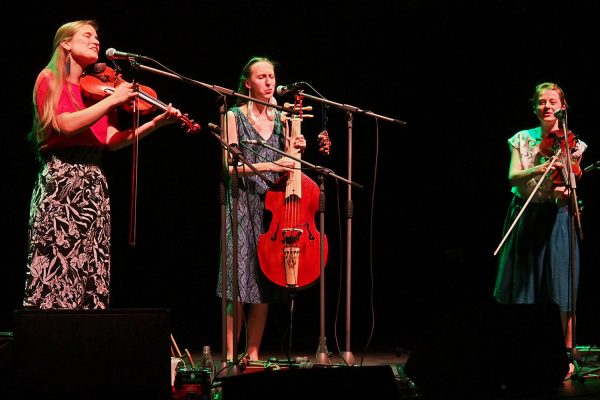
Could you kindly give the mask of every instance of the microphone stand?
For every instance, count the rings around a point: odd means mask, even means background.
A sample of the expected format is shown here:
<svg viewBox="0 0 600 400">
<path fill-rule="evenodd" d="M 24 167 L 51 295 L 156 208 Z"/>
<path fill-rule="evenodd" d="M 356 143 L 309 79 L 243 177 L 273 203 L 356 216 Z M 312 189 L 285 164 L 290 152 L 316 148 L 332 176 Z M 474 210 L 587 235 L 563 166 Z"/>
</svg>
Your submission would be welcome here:
<svg viewBox="0 0 600 400">
<path fill-rule="evenodd" d="M 227 260 L 225 223 L 226 213 L 226 191 L 224 183 L 228 174 L 228 164 L 224 158 L 224 173 L 221 181 L 220 194 L 221 216 L 221 268 L 222 320 L 222 362 L 220 372 L 225 374 L 217 373 L 216 376 L 220 377 L 230 375 L 238 375 L 241 371 L 237 364 L 238 353 L 237 348 L 237 309 L 238 301 L 237 297 L 238 287 L 238 253 L 237 249 L 238 245 L 238 231 L 236 223 L 232 223 L 232 312 L 233 321 L 232 326 L 234 340 L 232 344 L 233 360 L 232 370 L 228 370 L 227 359 L 227 321 L 226 317 L 227 313 Z M 246 159 L 237 144 L 230 144 L 222 138 L 223 130 L 214 124 L 209 123 L 208 127 L 215 138 L 220 142 L 222 147 L 231 155 L 233 171 L 231 175 L 232 209 L 232 221 L 237 221 L 237 210 L 239 193 L 238 176 L 238 163 L 241 162 L 248 167 L 270 187 L 274 184 L 253 166 L 254 165 Z M 225 109 L 221 107 L 222 112 Z"/>
<path fill-rule="evenodd" d="M 300 115 L 300 111 L 280 105 L 274 104 L 239 93 L 233 90 L 216 85 L 210 84 L 188 78 L 179 74 L 160 70 L 158 69 L 141 64 L 139 62 L 130 60 L 132 67 L 164 76 L 179 80 L 183 82 L 206 88 L 215 91 L 221 95 L 238 97 L 268 106 L 283 111 L 296 115 Z M 149 60 L 156 61 L 146 57 Z"/>
<path fill-rule="evenodd" d="M 234 363 L 231 370 L 228 370 L 227 349 L 227 274 L 226 262 L 227 258 L 226 233 L 226 213 L 227 193 L 226 184 L 228 180 L 228 165 L 227 158 L 223 152 L 222 163 L 222 174 L 219 187 L 221 236 L 220 240 L 221 246 L 221 317 L 221 328 L 222 338 L 221 353 L 222 351 L 220 370 L 215 376 L 220 378 L 228 374 L 235 375 L 240 375 L 240 370 L 237 364 L 237 342 L 233 344 Z M 232 296 L 233 306 L 233 318 L 232 331 L 237 333 L 237 296 Z M 234 256 L 232 264 L 237 266 L 237 229 L 235 229 L 235 237 L 236 241 L 232 242 L 232 248 Z M 223 102 L 219 108 L 221 126 L 223 126 L 225 118 L 225 109 L 224 96 L 220 96 Z M 235 293 L 234 286 L 237 286 L 237 271 L 232 270 L 232 293 Z M 226 145 L 222 140 L 222 134 L 211 129 L 211 132 L 222 142 L 222 146 Z M 233 197 L 235 200 L 237 206 L 237 197 Z M 235 215 L 237 219 L 237 208 L 236 208 Z"/>
<path fill-rule="evenodd" d="M 362 189 L 363 186 L 335 174 L 329 169 L 317 166 L 306 161 L 288 154 L 283 151 L 268 145 L 265 141 L 253 140 L 251 141 L 242 141 L 242 144 L 257 144 L 267 148 L 300 163 L 305 166 L 307 166 L 319 174 L 319 186 L 320 190 L 319 207 L 320 252 L 320 332 L 318 349 L 316 355 L 316 364 L 327 365 L 331 364 L 326 344 L 325 329 L 325 267 L 324 244 L 324 223 L 325 201 L 324 176 L 330 176 Z"/>
<path fill-rule="evenodd" d="M 351 329 L 351 296 L 352 250 L 352 222 L 353 214 L 352 191 L 352 185 L 348 184 L 346 212 L 347 218 L 346 229 L 347 227 L 346 242 L 346 325 L 346 347 L 342 354 L 345 364 L 351 366 L 355 364 L 355 359 L 350 349 L 351 343 L 351 339 L 350 335 Z M 400 125 L 402 128 L 408 124 L 404 121 L 383 116 L 351 105 L 338 103 L 319 97 L 314 96 L 307 94 L 302 91 L 302 95 L 306 98 L 330 105 L 346 111 L 347 119 L 348 143 L 348 181 L 352 180 L 352 130 L 353 114 L 356 113 L 370 116 Z M 299 90 L 292 90 L 293 93 Z"/>
<path fill-rule="evenodd" d="M 588 166 L 589 167 L 584 168 L 583 172 L 587 173 L 593 171 L 591 170 L 600 169 L 600 161 L 597 161 Z"/>
<path fill-rule="evenodd" d="M 569 193 L 569 263 L 570 278 L 571 296 L 568 318 L 571 322 L 571 344 L 570 361 L 579 361 L 581 360 L 576 347 L 576 318 L 575 313 L 577 294 L 577 286 L 576 255 L 577 238 L 575 234 L 576 232 L 580 240 L 583 240 L 583 236 L 576 192 L 576 178 L 572 168 L 571 153 L 568 137 L 567 115 L 566 112 L 558 115 L 559 125 L 563 130 L 564 150 L 565 158 L 563 168 L 565 168 L 564 181 Z M 575 371 L 570 378 L 579 378 L 579 371 Z"/>
</svg>

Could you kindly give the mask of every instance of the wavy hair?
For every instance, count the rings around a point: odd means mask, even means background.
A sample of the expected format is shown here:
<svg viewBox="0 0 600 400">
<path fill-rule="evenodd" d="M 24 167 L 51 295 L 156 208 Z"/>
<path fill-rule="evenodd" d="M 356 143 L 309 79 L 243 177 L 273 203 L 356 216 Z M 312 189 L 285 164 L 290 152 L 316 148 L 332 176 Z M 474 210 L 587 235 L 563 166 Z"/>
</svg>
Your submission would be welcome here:
<svg viewBox="0 0 600 400">
<path fill-rule="evenodd" d="M 55 130 L 59 131 L 57 120 L 57 108 L 63 85 L 69 80 L 70 74 L 70 52 L 64 49 L 60 44 L 65 41 L 70 40 L 80 29 L 86 25 L 91 25 L 94 29 L 98 30 L 98 23 L 94 20 L 79 20 L 66 23 L 59 27 L 54 37 L 52 54 L 49 62 L 43 70 L 39 73 L 34 86 L 32 99 L 33 101 L 33 125 L 28 137 L 30 141 L 36 145 L 43 142 L 47 138 L 49 127 L 53 127 Z M 48 78 L 48 93 L 39 109 L 37 105 L 37 93 L 40 83 Z M 71 85 L 67 85 L 70 95 L 74 99 L 70 86 Z"/>
</svg>

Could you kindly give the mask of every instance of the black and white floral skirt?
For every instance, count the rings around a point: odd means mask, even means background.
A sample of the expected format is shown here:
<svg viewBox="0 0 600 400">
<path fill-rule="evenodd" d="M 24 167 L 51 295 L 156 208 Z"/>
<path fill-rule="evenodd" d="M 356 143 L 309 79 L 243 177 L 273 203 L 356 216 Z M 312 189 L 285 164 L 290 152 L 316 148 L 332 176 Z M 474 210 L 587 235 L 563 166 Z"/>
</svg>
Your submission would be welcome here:
<svg viewBox="0 0 600 400">
<path fill-rule="evenodd" d="M 28 237 L 28 260 L 25 284 L 24 307 L 46 309 L 105 309 L 109 307 L 110 261 L 110 205 L 106 178 L 100 166 L 100 149 L 70 150 L 48 156 L 35 184 L 31 200 Z"/>
</svg>

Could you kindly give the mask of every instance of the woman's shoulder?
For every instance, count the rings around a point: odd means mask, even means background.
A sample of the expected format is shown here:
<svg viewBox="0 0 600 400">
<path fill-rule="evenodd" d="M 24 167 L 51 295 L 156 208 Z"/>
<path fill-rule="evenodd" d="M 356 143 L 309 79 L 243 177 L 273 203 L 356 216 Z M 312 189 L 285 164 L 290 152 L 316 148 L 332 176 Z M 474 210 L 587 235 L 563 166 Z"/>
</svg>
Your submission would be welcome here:
<svg viewBox="0 0 600 400">
<path fill-rule="evenodd" d="M 229 113 L 230 113 L 234 115 L 246 114 L 246 105 L 234 105 L 229 109 Z"/>
<path fill-rule="evenodd" d="M 44 77 L 51 78 L 54 76 L 54 72 L 49 68 L 43 68 L 38 75 L 38 77 Z"/>
<path fill-rule="evenodd" d="M 512 139 L 520 138 L 521 139 L 536 139 L 541 137 L 541 128 L 539 127 L 535 127 L 537 128 L 532 128 L 520 130 L 515 133 L 511 138 Z"/>
<path fill-rule="evenodd" d="M 538 126 L 537 128 L 524 129 L 519 131 L 514 134 L 508 139 L 508 143 L 513 147 L 518 148 L 524 145 L 530 146 L 532 142 L 533 143 L 537 143 L 541 138 L 541 130 Z"/>
<path fill-rule="evenodd" d="M 52 71 L 46 68 L 39 73 L 36 79 L 34 89 L 36 93 L 36 98 L 44 98 L 49 90 L 52 90 L 53 84 L 52 85 L 54 75 Z"/>
<path fill-rule="evenodd" d="M 52 81 L 54 74 L 50 69 L 46 68 L 39 73 L 36 79 L 36 86 L 44 85 L 48 86 L 48 82 Z"/>
</svg>

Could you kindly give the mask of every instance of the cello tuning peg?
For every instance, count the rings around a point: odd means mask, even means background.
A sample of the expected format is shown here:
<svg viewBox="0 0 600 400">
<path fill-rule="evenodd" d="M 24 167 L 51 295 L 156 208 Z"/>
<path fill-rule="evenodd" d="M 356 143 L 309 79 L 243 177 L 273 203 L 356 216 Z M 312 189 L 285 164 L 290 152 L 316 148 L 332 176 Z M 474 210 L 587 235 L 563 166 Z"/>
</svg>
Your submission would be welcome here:
<svg viewBox="0 0 600 400">
<path fill-rule="evenodd" d="M 315 116 L 312 114 L 304 114 L 304 113 L 301 115 L 293 115 L 288 117 L 288 119 L 299 119 L 312 118 Z"/>
<path fill-rule="evenodd" d="M 285 102 L 284 105 L 284 107 L 293 109 L 294 110 L 300 110 L 300 109 L 304 111 L 312 111 L 312 106 L 307 106 L 299 107 L 293 103 Z"/>
</svg>

